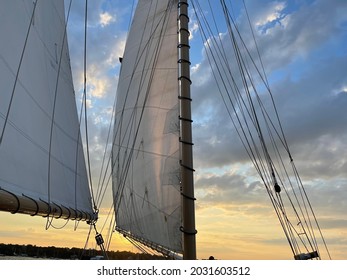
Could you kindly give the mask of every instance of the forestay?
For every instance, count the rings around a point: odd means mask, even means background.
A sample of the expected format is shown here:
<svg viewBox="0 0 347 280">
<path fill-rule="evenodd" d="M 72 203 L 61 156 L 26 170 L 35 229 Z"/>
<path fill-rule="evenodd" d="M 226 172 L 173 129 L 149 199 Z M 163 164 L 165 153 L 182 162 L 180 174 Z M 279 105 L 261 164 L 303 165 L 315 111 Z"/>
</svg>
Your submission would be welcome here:
<svg viewBox="0 0 347 280">
<path fill-rule="evenodd" d="M 64 10 L 64 1 L 4 1 L 1 5 L 0 16 L 2 23 L 0 27 L 1 42 L 0 47 L 0 90 L 1 94 L 0 111 L 0 131 L 1 135 L 0 152 L 0 190 L 1 210 L 31 214 L 48 215 L 59 217 L 90 220 L 95 218 L 93 212 L 92 204 L 79 129 L 79 125 L 70 65 L 66 32 L 66 24 Z"/>
<path fill-rule="evenodd" d="M 176 252 L 182 252 L 181 215 L 180 175 L 179 154 L 178 82 L 177 25 L 177 1 L 161 0 L 147 1 L 139 1 L 126 45 L 117 92 L 117 99 L 112 156 L 113 168 L 113 188 L 117 227 L 136 239 L 160 246 Z"/>
</svg>

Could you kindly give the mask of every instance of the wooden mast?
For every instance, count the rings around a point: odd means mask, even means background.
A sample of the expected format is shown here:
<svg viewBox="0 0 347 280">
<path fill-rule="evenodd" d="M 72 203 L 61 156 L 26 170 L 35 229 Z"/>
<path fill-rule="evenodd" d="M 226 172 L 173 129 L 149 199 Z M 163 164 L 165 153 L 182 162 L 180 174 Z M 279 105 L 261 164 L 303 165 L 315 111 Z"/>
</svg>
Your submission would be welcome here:
<svg viewBox="0 0 347 280">
<path fill-rule="evenodd" d="M 183 259 L 196 259 L 196 240 L 195 236 L 197 232 L 195 228 L 195 207 L 193 170 L 192 133 L 191 102 L 190 88 L 191 82 L 190 78 L 189 41 L 189 36 L 190 34 L 188 28 L 189 21 L 188 12 L 188 0 L 178 1 L 178 32 L 179 76 L 180 122 L 180 129 L 181 133 L 180 137 L 181 147 L 181 170 L 182 176 L 181 180 L 182 204 L 182 225 L 181 230 L 183 233 Z"/>
</svg>

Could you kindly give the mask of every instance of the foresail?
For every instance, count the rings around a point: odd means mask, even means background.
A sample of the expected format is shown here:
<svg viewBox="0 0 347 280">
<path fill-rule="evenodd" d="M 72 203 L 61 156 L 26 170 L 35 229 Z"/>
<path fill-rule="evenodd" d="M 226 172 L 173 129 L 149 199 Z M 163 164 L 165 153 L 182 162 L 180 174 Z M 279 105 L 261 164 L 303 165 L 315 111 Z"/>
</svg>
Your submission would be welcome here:
<svg viewBox="0 0 347 280">
<path fill-rule="evenodd" d="M 79 128 L 79 124 L 70 65 L 66 31 L 64 1 L 29 1 L 3 1 L 0 13 L 1 20 L 0 31 L 1 40 L 0 49 L 0 90 L 1 94 L 0 111 L 0 210 L 37 215 L 89 220 L 94 220 L 94 216 Z"/>
<path fill-rule="evenodd" d="M 125 49 L 117 93 L 117 101 L 112 154 L 113 162 L 113 189 L 117 228 L 127 232 L 138 240 L 145 240 L 151 244 L 156 244 L 178 253 L 182 252 L 181 215 L 180 173 L 179 156 L 179 127 L 177 43 L 177 1 L 167 0 L 141 0 L 138 4 Z"/>
</svg>

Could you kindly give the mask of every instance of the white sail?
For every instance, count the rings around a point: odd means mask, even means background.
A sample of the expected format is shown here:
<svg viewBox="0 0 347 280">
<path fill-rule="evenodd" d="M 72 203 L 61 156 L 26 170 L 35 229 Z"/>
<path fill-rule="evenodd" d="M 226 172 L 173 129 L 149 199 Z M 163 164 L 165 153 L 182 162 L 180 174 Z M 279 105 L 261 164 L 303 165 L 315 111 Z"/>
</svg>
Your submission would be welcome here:
<svg viewBox="0 0 347 280">
<path fill-rule="evenodd" d="M 177 1 L 161 0 L 147 1 L 139 1 L 126 45 L 117 93 L 117 100 L 114 132 L 113 157 L 113 188 L 117 227 L 136 239 L 163 247 L 176 252 L 182 252 L 181 211 L 179 148 L 178 64 L 177 37 Z"/>
<path fill-rule="evenodd" d="M 66 218 L 90 219 L 93 215 L 92 205 L 79 128 L 79 124 L 69 58 L 64 9 L 64 1 L 8 1 L 2 1 L 0 13 L 1 22 L 0 31 L 1 42 L 0 47 L 0 90 L 1 94 L 0 111 L 0 132 L 2 136 L 0 147 L 0 190 L 1 210 L 34 214 L 49 214 L 57 217 L 62 215 Z M 40 209 L 46 206 L 46 210 Z"/>
</svg>

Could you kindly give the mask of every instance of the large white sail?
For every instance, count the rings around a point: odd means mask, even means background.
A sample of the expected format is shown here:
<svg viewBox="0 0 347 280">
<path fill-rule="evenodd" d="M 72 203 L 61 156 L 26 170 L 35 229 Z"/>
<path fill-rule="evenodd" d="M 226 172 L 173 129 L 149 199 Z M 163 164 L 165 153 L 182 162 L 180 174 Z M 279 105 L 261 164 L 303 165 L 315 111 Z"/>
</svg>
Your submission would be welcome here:
<svg viewBox="0 0 347 280">
<path fill-rule="evenodd" d="M 0 147 L 0 188 L 1 210 L 31 214 L 52 215 L 50 216 L 79 219 L 93 219 L 93 211 L 79 128 L 79 124 L 69 58 L 64 8 L 64 1 L 8 1 L 2 1 L 0 13 L 1 22 L 0 31 L 1 42 L 0 47 L 0 90 L 1 94 L 0 111 L 0 132 L 2 136 Z"/>
<path fill-rule="evenodd" d="M 113 149 L 113 188 L 117 228 L 138 240 L 157 245 L 176 252 L 182 252 L 181 211 L 179 148 L 178 66 L 177 35 L 177 1 L 164 0 L 139 1 L 126 45 L 118 86 Z"/>
</svg>

